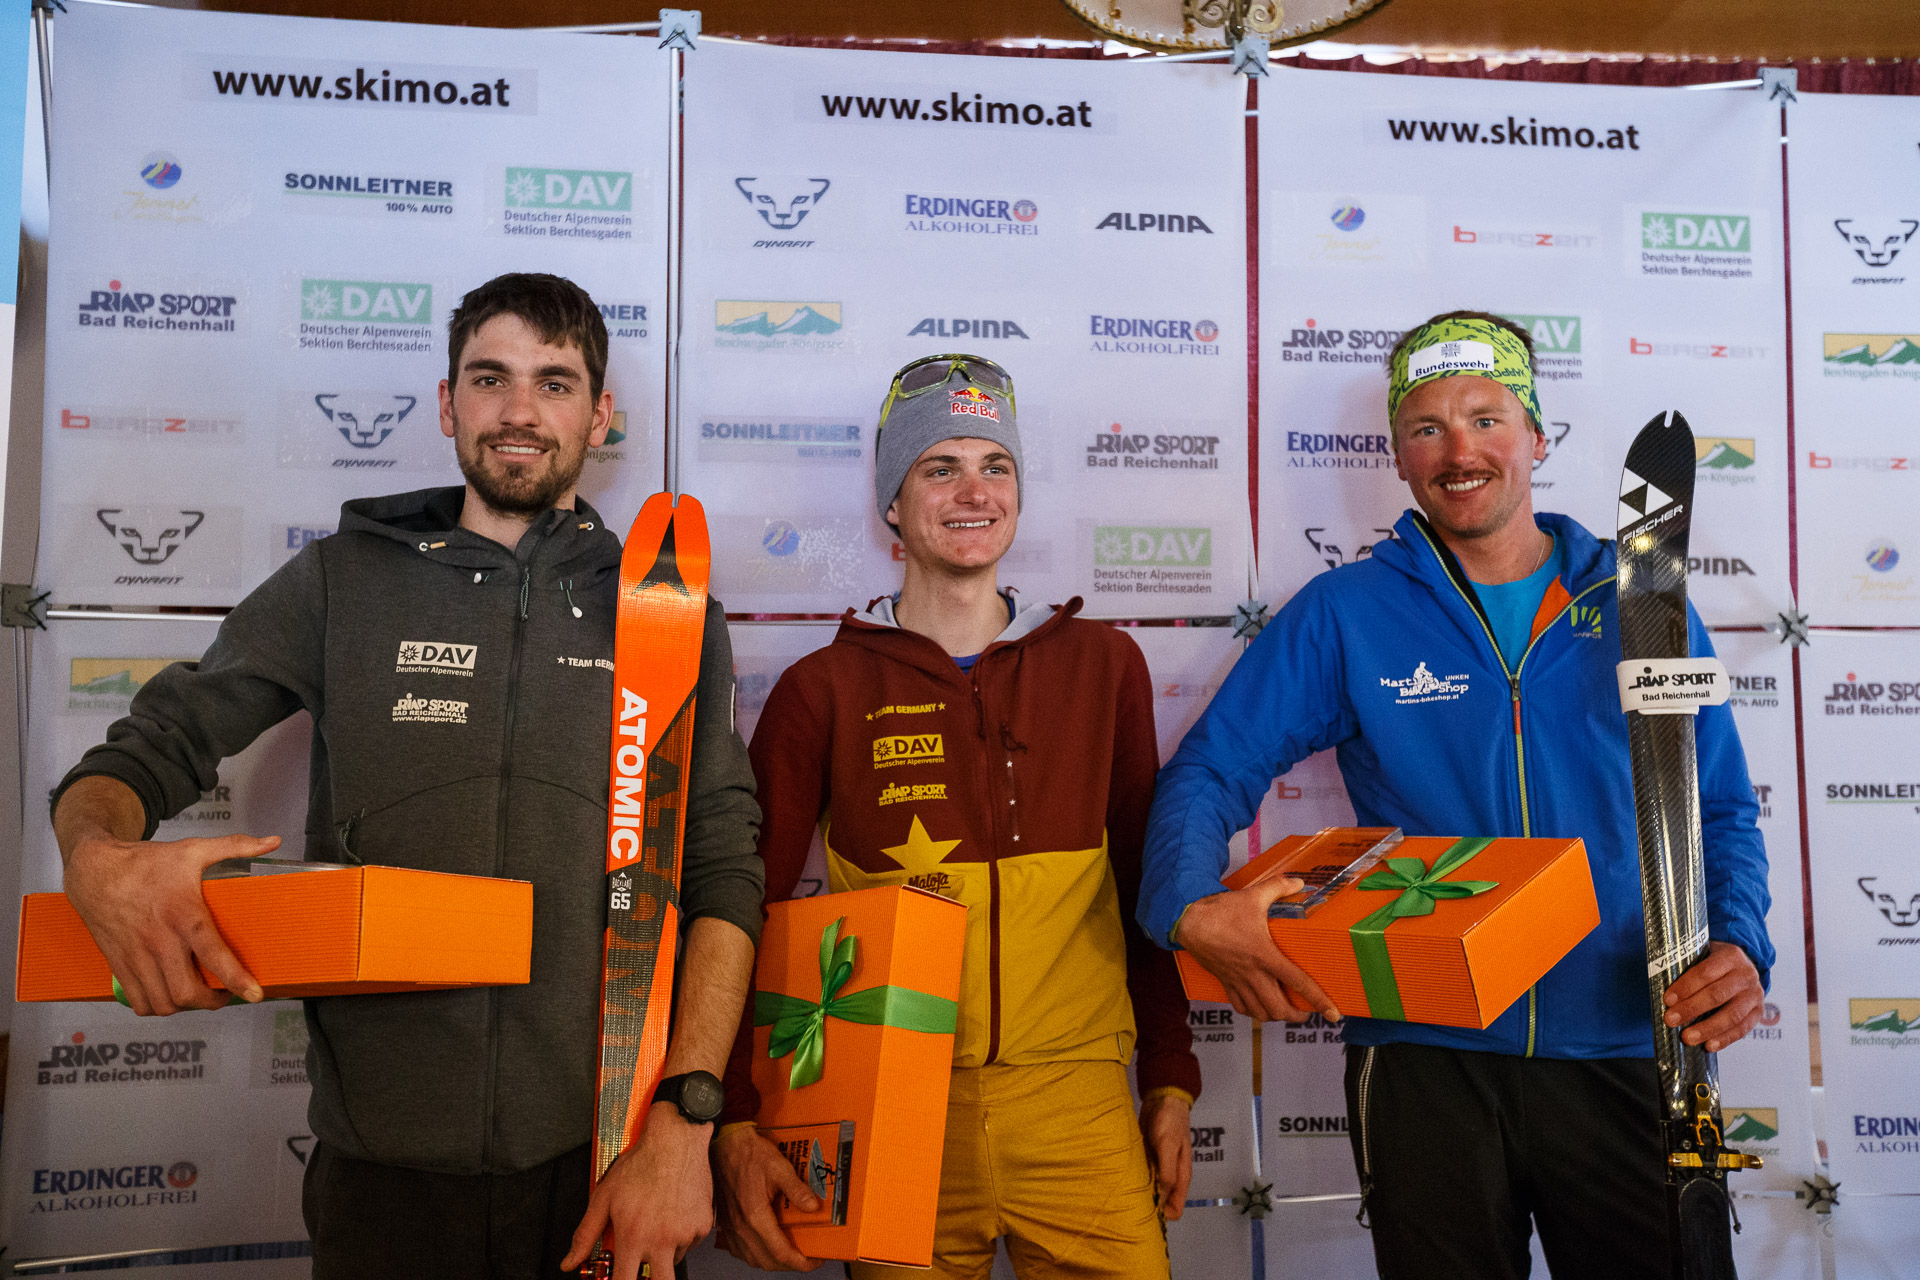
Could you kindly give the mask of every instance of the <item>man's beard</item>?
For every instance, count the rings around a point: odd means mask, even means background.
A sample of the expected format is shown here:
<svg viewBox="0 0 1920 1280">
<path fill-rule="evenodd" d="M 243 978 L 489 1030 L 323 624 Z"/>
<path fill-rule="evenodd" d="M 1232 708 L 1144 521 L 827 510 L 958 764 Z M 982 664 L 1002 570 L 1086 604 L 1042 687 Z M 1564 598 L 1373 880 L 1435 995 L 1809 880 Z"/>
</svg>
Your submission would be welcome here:
<svg viewBox="0 0 1920 1280">
<path fill-rule="evenodd" d="M 526 432 L 502 429 L 474 437 L 471 447 L 457 446 L 455 455 L 464 478 L 486 507 L 502 515 L 533 517 L 544 512 L 575 487 L 584 467 L 585 448 L 569 456 L 562 444 L 535 438 Z M 553 445 L 544 456 L 544 468 L 515 468 L 498 472 L 488 470 L 489 448 L 498 443 L 525 443 L 542 447 Z M 460 440 L 457 414 L 454 420 L 456 440 Z"/>
</svg>

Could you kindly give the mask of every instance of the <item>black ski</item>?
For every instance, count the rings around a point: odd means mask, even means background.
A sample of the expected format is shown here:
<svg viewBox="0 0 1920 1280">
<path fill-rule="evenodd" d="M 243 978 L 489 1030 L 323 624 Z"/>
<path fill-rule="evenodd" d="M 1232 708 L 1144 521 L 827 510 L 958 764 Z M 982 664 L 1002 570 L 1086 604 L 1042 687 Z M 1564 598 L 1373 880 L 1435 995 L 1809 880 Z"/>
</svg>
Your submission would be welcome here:
<svg viewBox="0 0 1920 1280">
<path fill-rule="evenodd" d="M 1665 990 L 1709 951 L 1693 715 L 1626 712 L 1639 839 L 1651 1014 L 1660 1081 L 1670 1242 L 1675 1280 L 1734 1280 L 1727 1170 L 1759 1166 L 1760 1158 L 1729 1150 L 1724 1143 L 1715 1057 L 1702 1047 L 1683 1044 L 1680 1029 L 1665 1026 Z M 1692 433 L 1678 411 L 1657 416 L 1638 433 L 1627 455 L 1618 504 L 1618 594 L 1622 657 L 1628 663 L 1689 657 L 1686 587 L 1688 544 L 1696 458 Z"/>
</svg>

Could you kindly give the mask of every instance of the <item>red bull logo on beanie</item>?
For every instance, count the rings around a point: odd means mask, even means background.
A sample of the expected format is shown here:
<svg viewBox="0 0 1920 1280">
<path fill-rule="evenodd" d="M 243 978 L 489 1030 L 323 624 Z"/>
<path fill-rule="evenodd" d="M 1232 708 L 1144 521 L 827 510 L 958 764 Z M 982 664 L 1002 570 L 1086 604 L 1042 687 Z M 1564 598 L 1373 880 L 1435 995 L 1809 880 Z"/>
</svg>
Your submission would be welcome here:
<svg viewBox="0 0 1920 1280">
<path fill-rule="evenodd" d="M 999 421 L 998 406 L 990 394 L 970 386 L 950 391 L 949 415 L 965 415 L 978 417 L 995 422 Z"/>
</svg>

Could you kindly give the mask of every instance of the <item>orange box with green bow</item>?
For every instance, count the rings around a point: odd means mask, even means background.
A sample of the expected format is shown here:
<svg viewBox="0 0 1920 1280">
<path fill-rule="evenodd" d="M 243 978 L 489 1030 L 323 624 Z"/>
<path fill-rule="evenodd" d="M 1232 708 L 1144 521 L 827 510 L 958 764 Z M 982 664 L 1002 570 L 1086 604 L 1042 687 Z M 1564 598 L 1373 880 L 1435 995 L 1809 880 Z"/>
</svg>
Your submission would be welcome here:
<svg viewBox="0 0 1920 1280">
<path fill-rule="evenodd" d="M 1321 986 L 1343 1015 L 1485 1029 L 1600 923 L 1585 846 L 1576 839 L 1403 837 L 1393 828 L 1327 828 L 1314 835 L 1288 836 L 1224 879 L 1229 890 L 1247 887 L 1275 875 L 1300 875 L 1307 889 L 1275 904 L 1268 926 L 1278 948 Z M 1175 957 L 1189 998 L 1223 1003 L 1228 997 L 1219 980 L 1183 950 Z"/>
<path fill-rule="evenodd" d="M 818 1212 L 805 1212 L 783 1202 L 777 1213 L 799 1250 L 810 1257 L 920 1267 L 931 1265 L 967 910 L 961 903 L 913 888 L 891 886 L 769 904 L 755 971 L 753 1079 L 762 1099 L 757 1126 L 789 1158 L 823 1203 Z"/>
</svg>

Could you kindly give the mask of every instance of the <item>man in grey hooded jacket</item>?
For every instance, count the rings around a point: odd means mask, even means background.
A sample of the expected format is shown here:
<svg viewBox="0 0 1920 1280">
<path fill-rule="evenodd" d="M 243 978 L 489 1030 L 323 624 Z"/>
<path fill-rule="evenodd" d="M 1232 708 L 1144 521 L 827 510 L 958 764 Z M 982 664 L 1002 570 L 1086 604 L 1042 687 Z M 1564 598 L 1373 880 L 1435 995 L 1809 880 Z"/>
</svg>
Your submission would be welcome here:
<svg viewBox="0 0 1920 1280">
<path fill-rule="evenodd" d="M 244 836 L 152 842 L 155 827 L 215 784 L 219 762 L 302 708 L 314 719 L 306 857 L 530 880 L 534 886 L 532 976 L 528 986 L 306 1000 L 315 1148 L 307 1164 L 305 1205 L 318 1276 L 554 1276 L 579 1263 L 604 1230 L 612 1230 L 617 1279 L 664 1274 L 710 1226 L 709 1124 L 697 1104 L 656 1101 L 641 1138 L 589 1194 L 603 926 L 603 867 L 619 541 L 575 491 L 586 449 L 604 440 L 611 416 L 604 321 L 585 291 L 555 276 L 507 275 L 470 292 L 451 318 L 449 376 L 440 386 L 441 429 L 454 443 L 466 486 L 348 502 L 337 533 L 308 547 L 234 608 L 202 660 L 165 669 L 60 784 L 52 801 L 67 890 L 139 1014 L 217 1007 L 228 998 L 202 983 L 195 961 L 229 991 L 258 1001 L 261 989 L 214 930 L 197 882 L 213 861 L 269 853 L 280 841 Z M 709 601 L 701 659 L 681 883 L 684 955 L 667 1075 L 722 1071 L 750 975 L 763 889 L 751 771 L 732 723 L 732 661 L 721 604 Z M 463 653 L 455 664 L 425 661 L 424 645 Z"/>
</svg>

